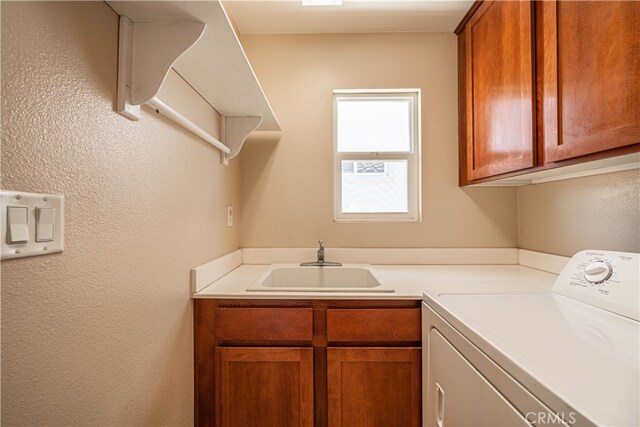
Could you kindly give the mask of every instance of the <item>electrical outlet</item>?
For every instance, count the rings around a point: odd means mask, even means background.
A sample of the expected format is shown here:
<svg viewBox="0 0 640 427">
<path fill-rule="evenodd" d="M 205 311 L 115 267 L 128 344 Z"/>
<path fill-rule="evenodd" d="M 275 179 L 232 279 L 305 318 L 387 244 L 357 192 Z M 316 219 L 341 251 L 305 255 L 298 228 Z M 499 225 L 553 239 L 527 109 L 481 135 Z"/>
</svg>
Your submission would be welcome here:
<svg viewBox="0 0 640 427">
<path fill-rule="evenodd" d="M 233 225 L 233 207 L 231 206 L 227 206 L 227 225 L 228 227 L 232 227 Z"/>
</svg>

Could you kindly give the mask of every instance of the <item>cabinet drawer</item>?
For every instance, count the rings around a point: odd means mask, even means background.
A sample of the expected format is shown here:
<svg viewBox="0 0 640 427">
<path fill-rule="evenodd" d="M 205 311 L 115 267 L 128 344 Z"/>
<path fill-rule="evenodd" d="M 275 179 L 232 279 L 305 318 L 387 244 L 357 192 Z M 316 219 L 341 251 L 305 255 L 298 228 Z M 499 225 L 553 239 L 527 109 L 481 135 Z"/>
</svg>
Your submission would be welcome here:
<svg viewBox="0 0 640 427">
<path fill-rule="evenodd" d="M 421 311 L 417 309 L 327 309 L 327 336 L 328 342 L 410 342 L 421 341 Z"/>
<path fill-rule="evenodd" d="M 313 319 L 312 308 L 217 308 L 215 316 L 215 334 L 218 339 L 229 341 L 259 341 L 263 340 L 278 341 L 311 341 L 313 334 Z"/>
</svg>

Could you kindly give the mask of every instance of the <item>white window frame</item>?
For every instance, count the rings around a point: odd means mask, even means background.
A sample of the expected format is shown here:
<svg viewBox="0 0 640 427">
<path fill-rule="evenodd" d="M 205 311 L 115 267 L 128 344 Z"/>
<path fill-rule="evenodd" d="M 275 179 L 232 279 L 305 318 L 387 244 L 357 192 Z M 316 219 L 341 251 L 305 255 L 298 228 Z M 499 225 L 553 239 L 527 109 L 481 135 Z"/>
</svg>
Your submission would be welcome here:
<svg viewBox="0 0 640 427">
<path fill-rule="evenodd" d="M 349 90 L 333 90 L 333 134 L 334 174 L 334 222 L 421 222 L 421 89 L 349 89 Z M 412 98 L 412 108 L 410 136 L 410 152 L 338 152 L 337 145 L 337 112 L 338 102 L 345 99 L 372 98 L 376 99 L 385 98 Z M 359 161 L 407 160 L 408 213 L 348 213 L 342 212 L 342 173 L 341 162 L 350 160 Z"/>
</svg>

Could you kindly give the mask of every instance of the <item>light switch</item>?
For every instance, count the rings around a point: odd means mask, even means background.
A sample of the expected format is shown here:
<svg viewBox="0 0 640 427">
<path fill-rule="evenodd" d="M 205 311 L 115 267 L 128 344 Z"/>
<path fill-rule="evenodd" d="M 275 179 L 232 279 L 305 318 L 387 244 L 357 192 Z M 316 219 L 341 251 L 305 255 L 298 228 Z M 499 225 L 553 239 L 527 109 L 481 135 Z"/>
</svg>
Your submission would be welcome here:
<svg viewBox="0 0 640 427">
<path fill-rule="evenodd" d="M 0 190 L 0 259 L 3 261 L 18 258 L 59 253 L 64 251 L 64 196 L 60 194 L 31 193 L 20 191 Z"/>
<path fill-rule="evenodd" d="M 54 241 L 55 208 L 49 207 L 36 207 L 36 241 L 41 242 Z"/>
<path fill-rule="evenodd" d="M 7 206 L 7 243 L 10 244 L 25 243 L 29 240 L 28 219 L 28 207 L 24 206 Z"/>
</svg>

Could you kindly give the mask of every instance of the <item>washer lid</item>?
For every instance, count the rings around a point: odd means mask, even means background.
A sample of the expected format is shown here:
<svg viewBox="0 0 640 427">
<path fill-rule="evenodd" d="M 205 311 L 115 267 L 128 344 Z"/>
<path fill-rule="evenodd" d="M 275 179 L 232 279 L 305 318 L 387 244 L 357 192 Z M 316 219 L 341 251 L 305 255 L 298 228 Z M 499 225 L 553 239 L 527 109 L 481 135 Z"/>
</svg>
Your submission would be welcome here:
<svg viewBox="0 0 640 427">
<path fill-rule="evenodd" d="M 435 297 L 437 311 L 450 321 L 452 316 L 459 321 L 451 322 L 461 329 L 469 329 L 471 334 L 463 333 L 495 361 L 551 408 L 560 411 L 567 404 L 597 425 L 640 425 L 639 399 L 640 393 L 639 346 L 640 342 L 640 324 L 636 321 L 560 295 L 546 293 L 542 294 L 440 294 Z"/>
</svg>

